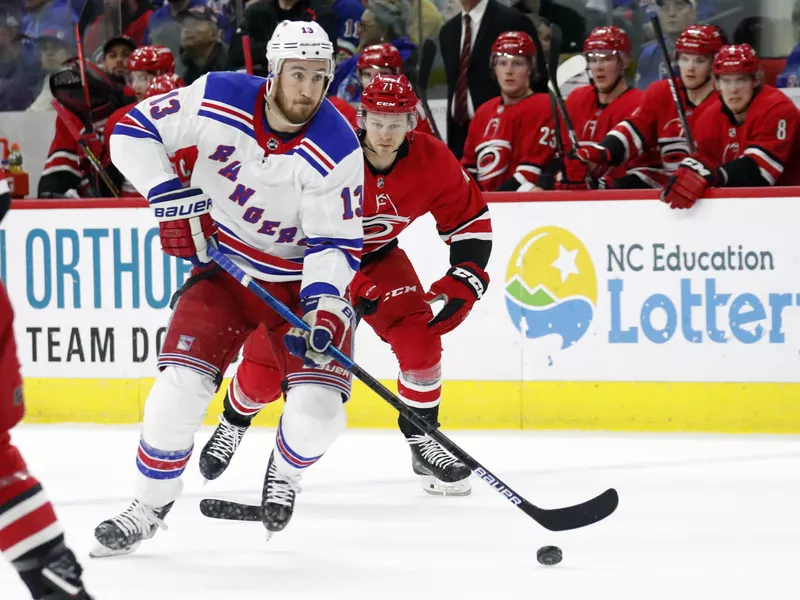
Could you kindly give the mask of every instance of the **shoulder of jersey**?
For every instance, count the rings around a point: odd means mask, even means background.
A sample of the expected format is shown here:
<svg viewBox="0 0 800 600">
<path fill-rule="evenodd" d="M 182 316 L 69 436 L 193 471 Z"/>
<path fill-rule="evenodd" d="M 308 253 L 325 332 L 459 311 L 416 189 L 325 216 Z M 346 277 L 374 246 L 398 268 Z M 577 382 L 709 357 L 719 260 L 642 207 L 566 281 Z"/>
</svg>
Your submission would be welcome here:
<svg viewBox="0 0 800 600">
<path fill-rule="evenodd" d="M 320 158 L 326 167 L 331 170 L 340 162 L 354 152 L 361 152 L 360 144 L 351 125 L 330 101 L 323 101 L 318 111 L 311 121 L 305 133 L 301 146 L 308 146 L 316 157 Z"/>
<path fill-rule="evenodd" d="M 571 91 L 565 100 L 568 101 L 573 98 L 572 102 L 579 101 L 583 102 L 586 98 L 590 98 L 594 99 L 595 95 L 595 89 L 593 84 L 589 83 L 589 84 L 578 87 Z"/>
<path fill-rule="evenodd" d="M 411 147 L 418 151 L 423 152 L 426 154 L 436 154 L 445 152 L 454 158 L 448 146 L 442 141 L 438 139 L 433 135 L 424 132 L 414 131 L 413 134 L 413 140 Z"/>
<path fill-rule="evenodd" d="M 262 78 L 235 72 L 212 72 L 207 75 L 206 83 L 201 104 L 199 108 L 198 115 L 223 123 L 237 129 L 254 139 L 256 138 L 254 124 L 253 110 L 257 103 L 258 96 L 266 80 Z"/>
<path fill-rule="evenodd" d="M 501 96 L 497 96 L 490 99 L 482 104 L 476 109 L 475 114 L 494 113 L 501 102 L 502 99 Z"/>
<path fill-rule="evenodd" d="M 761 97 L 761 104 L 772 109 L 780 107 L 786 109 L 790 106 L 794 108 L 794 112 L 800 113 L 800 111 L 792 100 L 784 92 L 777 88 L 766 85 L 759 95 Z"/>
</svg>

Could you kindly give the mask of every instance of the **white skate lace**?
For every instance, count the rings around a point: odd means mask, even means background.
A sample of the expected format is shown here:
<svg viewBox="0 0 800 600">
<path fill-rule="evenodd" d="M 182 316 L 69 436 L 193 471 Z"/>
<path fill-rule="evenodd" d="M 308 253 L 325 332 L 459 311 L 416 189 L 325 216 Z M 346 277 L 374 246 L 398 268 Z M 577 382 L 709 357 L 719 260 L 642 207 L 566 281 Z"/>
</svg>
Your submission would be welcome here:
<svg viewBox="0 0 800 600">
<path fill-rule="evenodd" d="M 299 483 L 300 475 L 292 476 L 288 476 L 278 472 L 276 465 L 272 462 L 269 468 L 269 481 L 267 487 L 267 502 L 292 507 L 295 495 L 300 492 L 300 488 Z"/>
<path fill-rule="evenodd" d="M 167 530 L 165 523 L 158 517 L 153 509 L 147 505 L 135 500 L 127 510 L 110 520 L 122 530 L 126 537 L 138 532 L 145 538 L 150 537 L 156 526 Z"/>
<path fill-rule="evenodd" d="M 220 423 L 220 427 L 215 431 L 212 442 L 207 454 L 215 457 L 223 461 L 228 461 L 236 451 L 240 443 L 247 428 L 238 426 L 231 424 L 221 415 L 219 419 Z"/>
<path fill-rule="evenodd" d="M 419 445 L 422 458 L 431 464 L 439 468 L 444 469 L 457 462 L 457 459 L 451 455 L 434 440 L 427 435 L 417 435 L 409 438 L 408 442 L 412 445 Z"/>
</svg>

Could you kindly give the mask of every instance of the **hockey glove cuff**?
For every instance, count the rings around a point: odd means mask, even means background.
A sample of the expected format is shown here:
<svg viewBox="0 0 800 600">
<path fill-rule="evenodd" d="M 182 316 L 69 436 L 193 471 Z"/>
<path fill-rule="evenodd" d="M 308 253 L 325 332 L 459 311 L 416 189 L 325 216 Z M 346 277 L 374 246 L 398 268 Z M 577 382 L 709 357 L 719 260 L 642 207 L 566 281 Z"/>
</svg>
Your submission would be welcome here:
<svg viewBox="0 0 800 600">
<path fill-rule="evenodd" d="M 489 275 L 484 270 L 474 263 L 464 263 L 451 268 L 444 277 L 434 283 L 423 299 L 429 304 L 441 300 L 445 302 L 444 306 L 428 324 L 430 331 L 436 335 L 443 335 L 451 331 L 464 321 L 474 305 L 484 295 L 489 283 Z"/>
<path fill-rule="evenodd" d="M 703 194 L 708 187 L 717 185 L 719 179 L 715 169 L 711 169 L 695 158 L 688 157 L 682 160 L 677 170 L 670 178 L 661 195 L 661 201 L 669 205 L 673 209 L 687 209 L 693 207 L 696 202 Z"/>
<path fill-rule="evenodd" d="M 159 232 L 163 251 L 169 255 L 191 260 L 196 266 L 210 263 L 207 253 L 207 240 L 216 234 L 217 226 L 210 214 L 212 200 L 199 188 L 191 187 L 159 194 L 150 198 L 150 205 L 159 223 Z"/>
<path fill-rule="evenodd" d="M 341 297 L 330 295 L 321 295 L 305 298 L 301 300 L 304 315 L 303 319 L 311 328 L 310 332 L 294 327 L 290 329 L 284 337 L 284 343 L 290 353 L 303 359 L 303 363 L 308 367 L 312 368 L 325 366 L 333 360 L 326 352 L 331 345 L 340 349 L 352 324 L 353 310 L 349 303 Z"/>
<path fill-rule="evenodd" d="M 373 315 L 377 311 L 379 302 L 382 292 L 380 287 L 373 281 L 359 270 L 355 275 L 349 286 L 350 298 L 354 306 L 358 308 L 362 315 L 367 316 Z"/>
</svg>

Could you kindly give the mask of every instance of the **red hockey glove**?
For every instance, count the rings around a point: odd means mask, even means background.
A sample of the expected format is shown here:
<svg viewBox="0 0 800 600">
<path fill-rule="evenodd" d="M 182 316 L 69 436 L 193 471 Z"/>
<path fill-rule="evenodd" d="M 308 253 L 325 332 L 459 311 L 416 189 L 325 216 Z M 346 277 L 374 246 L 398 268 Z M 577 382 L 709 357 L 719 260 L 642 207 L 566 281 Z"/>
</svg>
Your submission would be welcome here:
<svg viewBox="0 0 800 600">
<path fill-rule="evenodd" d="M 82 147 L 86 146 L 90 152 L 96 157 L 104 168 L 108 168 L 111 163 L 111 157 L 106 151 L 105 145 L 99 136 L 95 131 L 90 133 L 85 133 L 81 136 L 79 144 Z"/>
<path fill-rule="evenodd" d="M 445 305 L 439 312 L 428 324 L 430 331 L 436 335 L 443 335 L 451 331 L 464 321 L 475 303 L 484 295 L 489 283 L 489 275 L 481 268 L 473 263 L 464 263 L 451 268 L 444 277 L 434 283 L 424 297 L 425 301 L 430 304 L 438 300 L 444 300 Z"/>
<path fill-rule="evenodd" d="M 661 201 L 669 205 L 673 209 L 687 209 L 692 207 L 703 194 L 707 187 L 717 185 L 718 178 L 714 171 L 708 168 L 701 162 L 694 158 L 688 157 L 682 160 L 677 170 L 670 178 L 661 195 Z"/>
<path fill-rule="evenodd" d="M 554 188 L 559 191 L 586 190 L 590 188 L 587 183 L 587 165 L 576 159 L 564 158 L 563 165 L 563 171 L 558 173 L 558 179 L 555 183 Z"/>
<path fill-rule="evenodd" d="M 284 344 L 290 353 L 303 359 L 304 366 L 315 368 L 325 366 L 333 360 L 326 352 L 331 345 L 340 349 L 352 322 L 353 311 L 349 303 L 339 296 L 327 295 L 306 297 L 300 300 L 304 314 L 303 320 L 311 326 L 311 331 L 307 332 L 302 329 L 293 327 L 284 335 Z"/>
<path fill-rule="evenodd" d="M 210 198 L 199 188 L 192 187 L 166 192 L 154 196 L 149 200 L 158 221 L 162 250 L 169 255 L 187 259 L 198 265 L 207 264 L 210 260 L 207 254 L 207 240 L 216 234 L 217 226 L 210 214 L 212 203 Z"/>
<path fill-rule="evenodd" d="M 586 165 L 588 172 L 594 179 L 598 179 L 605 175 L 610 169 L 612 157 L 610 151 L 603 146 L 594 142 L 580 142 L 577 150 L 573 149 L 569 154 L 569 157 L 577 160 Z"/>
<path fill-rule="evenodd" d="M 378 285 L 359 270 L 355 275 L 349 286 L 350 298 L 353 305 L 358 308 L 360 313 L 367 316 L 372 315 L 377 311 L 380 297 L 382 292 Z"/>
</svg>

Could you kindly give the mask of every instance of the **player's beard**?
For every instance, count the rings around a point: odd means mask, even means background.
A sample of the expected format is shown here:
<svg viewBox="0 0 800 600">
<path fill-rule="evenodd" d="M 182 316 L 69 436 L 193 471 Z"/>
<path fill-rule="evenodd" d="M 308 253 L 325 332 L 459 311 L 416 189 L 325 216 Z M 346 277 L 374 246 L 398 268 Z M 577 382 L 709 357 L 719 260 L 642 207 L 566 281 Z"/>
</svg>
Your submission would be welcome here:
<svg viewBox="0 0 800 600">
<path fill-rule="evenodd" d="M 280 85 L 278 85 L 275 94 L 275 106 L 290 124 L 299 125 L 306 123 L 314 114 L 317 110 L 322 100 L 322 98 L 316 102 L 306 98 L 301 101 L 289 102 L 286 97 Z"/>
</svg>

